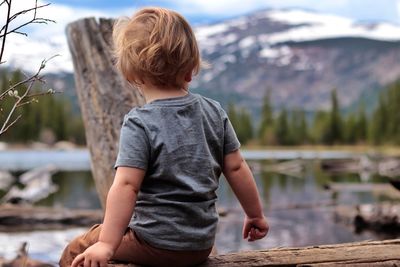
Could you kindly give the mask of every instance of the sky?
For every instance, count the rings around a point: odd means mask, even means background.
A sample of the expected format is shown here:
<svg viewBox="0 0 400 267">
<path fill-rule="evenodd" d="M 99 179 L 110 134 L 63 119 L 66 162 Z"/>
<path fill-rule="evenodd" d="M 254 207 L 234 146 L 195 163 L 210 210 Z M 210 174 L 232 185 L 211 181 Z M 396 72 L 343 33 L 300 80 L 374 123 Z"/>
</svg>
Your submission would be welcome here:
<svg viewBox="0 0 400 267">
<path fill-rule="evenodd" d="M 68 23 L 83 17 L 110 17 L 129 16 L 139 8 L 145 6 L 160 6 L 173 9 L 184 15 L 193 26 L 211 23 L 238 16 L 257 10 L 269 8 L 277 9 L 290 8 L 299 8 L 316 11 L 322 13 L 342 16 L 356 21 L 367 22 L 389 22 L 400 27 L 400 0 L 267 0 L 112 0 L 38 0 L 39 4 L 50 3 L 50 6 L 40 9 L 37 15 L 56 21 L 47 25 L 39 24 L 30 25 L 24 29 L 28 36 L 16 35 L 9 37 L 9 46 L 5 51 L 4 60 L 11 64 L 18 59 L 20 63 L 29 69 L 33 69 L 39 64 L 37 59 L 33 60 L 26 60 L 32 57 L 32 51 L 37 51 L 36 58 L 42 58 L 49 54 L 49 49 L 45 47 L 44 43 L 51 43 L 51 53 L 60 54 L 69 54 L 64 33 Z M 34 6 L 35 0 L 13 0 L 13 13 Z M 63 70 L 63 59 L 67 59 L 68 55 L 61 55 L 63 56 L 52 61 Z M 0 25 L 4 24 L 1 20 L 5 18 L 5 3 L 0 6 Z M 32 15 L 28 13 L 14 22 L 15 25 L 28 20 Z"/>
<path fill-rule="evenodd" d="M 114 14 L 123 13 L 142 6 L 147 6 L 151 5 L 167 7 L 178 11 L 182 13 L 193 23 L 198 23 L 211 22 L 217 20 L 242 14 L 263 8 L 279 8 L 298 7 L 343 16 L 362 21 L 389 21 L 393 23 L 400 24 L 400 0 L 297 0 L 195 0 L 121 0 L 117 1 L 101 0 L 54 0 L 50 1 L 55 5 L 65 5 L 72 8 L 96 9 L 106 13 L 109 11 Z"/>
</svg>

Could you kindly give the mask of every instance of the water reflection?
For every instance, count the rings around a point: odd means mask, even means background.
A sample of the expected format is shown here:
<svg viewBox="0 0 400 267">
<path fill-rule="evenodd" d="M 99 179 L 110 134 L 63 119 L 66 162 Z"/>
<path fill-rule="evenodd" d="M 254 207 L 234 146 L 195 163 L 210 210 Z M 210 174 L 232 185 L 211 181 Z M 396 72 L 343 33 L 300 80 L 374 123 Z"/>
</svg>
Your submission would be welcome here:
<svg viewBox="0 0 400 267">
<path fill-rule="evenodd" d="M 316 161 L 307 161 L 301 175 L 286 175 L 262 171 L 263 167 L 254 172 L 256 181 L 271 228 L 268 237 L 258 242 L 248 242 L 242 239 L 241 233 L 243 217 L 243 213 L 238 202 L 223 177 L 221 177 L 218 192 L 218 206 L 227 210 L 227 216 L 221 217 L 216 238 L 216 245 L 219 253 L 223 253 L 286 246 L 301 246 L 339 243 L 370 239 L 379 239 L 379 237 L 367 232 L 355 234 L 352 229 L 341 224 L 335 223 L 333 204 L 337 205 L 344 204 L 374 203 L 386 199 L 371 192 L 355 192 L 347 191 L 334 193 L 324 189 L 329 182 L 345 183 L 352 182 L 361 183 L 359 175 L 331 175 L 321 171 Z M 93 209 L 101 208 L 90 172 L 84 171 L 82 172 L 61 172 L 54 175 L 53 180 L 61 189 L 56 193 L 37 204 L 58 207 Z M 77 232 L 68 230 L 50 234 L 57 237 L 57 242 L 53 242 L 51 251 L 35 251 L 35 257 L 44 260 L 54 260 L 65 245 Z M 8 239 L 8 247 L 15 245 L 14 252 L 20 244 L 16 241 L 19 237 L 13 234 L 0 233 L 0 240 Z M 33 236 L 32 240 L 27 240 L 31 247 L 41 248 L 40 241 L 34 236 L 42 236 L 45 232 L 38 235 L 31 233 L 25 236 Z M 379 183 L 386 182 L 386 179 L 375 175 L 369 178 L 369 183 Z M 263 166 L 266 162 L 257 161 L 249 163 Z"/>
<path fill-rule="evenodd" d="M 81 171 L 77 172 L 62 172 L 56 173 L 53 177 L 53 182 L 59 186 L 59 191 L 55 194 L 53 194 L 47 198 L 36 204 L 41 205 L 56 207 L 64 207 L 76 209 L 97 209 L 101 208 L 101 207 L 94 184 L 93 180 L 89 171 Z"/>
</svg>

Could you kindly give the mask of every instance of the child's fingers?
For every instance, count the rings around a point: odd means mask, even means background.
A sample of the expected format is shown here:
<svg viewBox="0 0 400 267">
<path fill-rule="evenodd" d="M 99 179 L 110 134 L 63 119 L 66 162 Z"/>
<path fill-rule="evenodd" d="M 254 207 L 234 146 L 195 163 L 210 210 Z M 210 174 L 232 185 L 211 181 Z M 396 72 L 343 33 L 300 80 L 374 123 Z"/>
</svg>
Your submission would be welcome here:
<svg viewBox="0 0 400 267">
<path fill-rule="evenodd" d="M 73 261 L 71 265 L 71 267 L 79 267 L 79 263 L 80 265 L 84 259 L 84 258 L 83 254 L 81 254 L 77 256 Z"/>
<path fill-rule="evenodd" d="M 243 229 L 243 238 L 246 239 L 249 237 L 249 233 L 252 226 L 250 224 L 246 223 L 245 222 Z"/>
<path fill-rule="evenodd" d="M 268 232 L 268 230 L 258 230 L 258 238 L 260 239 L 266 236 Z"/>
<path fill-rule="evenodd" d="M 248 241 L 254 241 L 262 238 L 266 236 L 267 232 L 268 231 L 258 229 L 256 228 L 251 228 Z"/>
</svg>

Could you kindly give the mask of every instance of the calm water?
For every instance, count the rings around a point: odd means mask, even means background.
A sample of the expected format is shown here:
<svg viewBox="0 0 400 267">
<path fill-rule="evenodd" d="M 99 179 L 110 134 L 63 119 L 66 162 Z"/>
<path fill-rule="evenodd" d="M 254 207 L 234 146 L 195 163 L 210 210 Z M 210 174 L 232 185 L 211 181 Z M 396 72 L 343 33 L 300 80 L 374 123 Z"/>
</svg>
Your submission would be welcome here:
<svg viewBox="0 0 400 267">
<path fill-rule="evenodd" d="M 218 203 L 219 207 L 227 211 L 227 215 L 220 219 L 216 242 L 218 252 L 223 253 L 286 246 L 300 246 L 339 243 L 369 239 L 380 239 L 369 232 L 355 234 L 351 228 L 335 223 L 333 208 L 328 204 L 347 204 L 374 203 L 381 200 L 381 197 L 370 193 L 351 193 L 347 192 L 333 194 L 323 189 L 324 185 L 330 182 L 361 182 L 359 175 L 329 175 L 319 170 L 317 161 L 307 161 L 305 169 L 302 173 L 294 176 L 258 171 L 263 169 L 268 162 L 254 161 L 248 161 L 254 168 L 254 174 L 271 228 L 268 237 L 260 241 L 249 243 L 241 238 L 241 231 L 243 215 L 238 202 L 222 176 L 218 193 L 219 199 Z M 38 231 L 26 233 L 0 233 L 0 256 L 12 257 L 22 241 L 28 241 L 30 254 L 34 258 L 56 262 L 63 248 L 71 238 L 83 232 L 86 228 L 75 228 L 62 231 Z M 58 207 L 94 209 L 100 208 L 90 171 L 70 171 L 56 173 L 53 177 L 54 182 L 60 187 L 59 191 L 37 204 Z M 368 182 L 382 183 L 387 181 L 383 177 L 373 176 Z M 299 208 L 294 208 L 295 204 Z"/>
</svg>

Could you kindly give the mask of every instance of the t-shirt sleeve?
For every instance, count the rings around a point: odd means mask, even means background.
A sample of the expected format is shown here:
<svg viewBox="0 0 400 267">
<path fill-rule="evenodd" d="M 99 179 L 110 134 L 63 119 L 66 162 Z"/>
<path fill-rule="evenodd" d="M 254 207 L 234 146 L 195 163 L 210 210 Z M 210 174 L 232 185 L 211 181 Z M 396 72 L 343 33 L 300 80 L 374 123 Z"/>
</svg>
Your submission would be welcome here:
<svg viewBox="0 0 400 267">
<path fill-rule="evenodd" d="M 139 168 L 147 171 L 149 159 L 150 153 L 150 146 L 148 138 L 144 127 L 139 119 L 135 117 L 126 115 L 124 118 L 123 123 L 120 134 L 119 149 L 117 159 L 114 168 L 122 166 Z"/>
<path fill-rule="evenodd" d="M 240 148 L 240 143 L 238 139 L 235 131 L 225 111 L 223 109 L 222 111 L 222 115 L 224 126 L 224 155 L 228 154 L 235 151 Z"/>
</svg>

